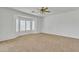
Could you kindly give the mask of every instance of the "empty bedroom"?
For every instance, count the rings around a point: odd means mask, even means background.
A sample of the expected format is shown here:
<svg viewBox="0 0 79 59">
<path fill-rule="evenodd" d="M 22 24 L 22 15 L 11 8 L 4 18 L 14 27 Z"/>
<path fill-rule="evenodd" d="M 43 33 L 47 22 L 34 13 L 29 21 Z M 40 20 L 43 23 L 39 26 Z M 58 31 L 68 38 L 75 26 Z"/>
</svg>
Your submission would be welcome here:
<svg viewBox="0 0 79 59">
<path fill-rule="evenodd" d="M 79 7 L 0 7 L 0 52 L 79 52 Z"/>
</svg>

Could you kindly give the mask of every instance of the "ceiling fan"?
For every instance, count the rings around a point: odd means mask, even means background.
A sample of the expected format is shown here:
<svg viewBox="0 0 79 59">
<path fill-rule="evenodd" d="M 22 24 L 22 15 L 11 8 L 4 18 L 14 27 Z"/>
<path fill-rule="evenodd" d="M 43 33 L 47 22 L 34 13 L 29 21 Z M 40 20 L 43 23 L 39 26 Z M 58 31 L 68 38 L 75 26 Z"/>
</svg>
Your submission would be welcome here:
<svg viewBox="0 0 79 59">
<path fill-rule="evenodd" d="M 38 13 L 42 14 L 46 14 L 51 12 L 50 11 L 49 12 L 48 7 L 40 7 L 42 8 L 38 9 Z M 35 13 L 35 11 L 32 11 L 32 13 Z"/>
</svg>

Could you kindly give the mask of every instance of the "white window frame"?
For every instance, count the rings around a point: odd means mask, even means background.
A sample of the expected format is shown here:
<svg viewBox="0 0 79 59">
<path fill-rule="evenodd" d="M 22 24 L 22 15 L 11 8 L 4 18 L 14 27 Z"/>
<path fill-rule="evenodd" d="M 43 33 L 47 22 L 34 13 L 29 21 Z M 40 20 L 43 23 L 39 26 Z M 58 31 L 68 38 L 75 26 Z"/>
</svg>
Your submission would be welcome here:
<svg viewBox="0 0 79 59">
<path fill-rule="evenodd" d="M 33 20 L 34 22 L 36 21 L 31 18 L 24 17 L 18 16 L 20 17 L 17 17 L 19 23 L 18 26 L 18 31 L 16 32 L 30 32 L 35 31 L 35 26 L 34 24 L 34 29 L 32 29 L 32 24 Z M 26 18 L 24 19 L 23 20 L 25 20 L 25 31 L 20 31 L 20 21 L 23 19 L 19 19 L 22 18 Z M 31 22 L 30 25 L 30 30 L 26 30 L 26 21 L 30 21 Z"/>
</svg>

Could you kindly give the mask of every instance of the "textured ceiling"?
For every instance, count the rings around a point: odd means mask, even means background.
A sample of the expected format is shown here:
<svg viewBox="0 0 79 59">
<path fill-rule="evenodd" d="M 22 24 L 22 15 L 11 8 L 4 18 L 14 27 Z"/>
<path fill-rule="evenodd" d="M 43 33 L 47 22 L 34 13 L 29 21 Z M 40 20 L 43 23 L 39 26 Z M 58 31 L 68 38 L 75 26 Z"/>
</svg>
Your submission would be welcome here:
<svg viewBox="0 0 79 59">
<path fill-rule="evenodd" d="M 77 7 L 49 7 L 49 11 L 52 11 L 48 14 L 46 15 L 42 15 L 45 16 L 51 15 L 54 14 L 52 15 L 56 14 L 68 12 L 76 10 L 79 10 L 79 8 Z M 39 16 L 42 16 L 38 11 L 39 8 L 40 10 L 40 7 L 11 7 L 14 9 L 27 13 Z M 33 14 L 32 11 L 35 11 Z"/>
</svg>

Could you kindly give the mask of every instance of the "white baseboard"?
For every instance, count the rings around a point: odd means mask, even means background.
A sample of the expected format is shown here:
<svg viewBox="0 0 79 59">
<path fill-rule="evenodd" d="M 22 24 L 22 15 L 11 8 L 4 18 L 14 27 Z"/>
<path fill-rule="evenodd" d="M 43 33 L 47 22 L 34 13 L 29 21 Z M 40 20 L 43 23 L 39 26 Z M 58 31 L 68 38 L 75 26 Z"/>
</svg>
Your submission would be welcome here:
<svg viewBox="0 0 79 59">
<path fill-rule="evenodd" d="M 14 34 L 10 35 L 0 37 L 0 41 L 3 41 L 12 39 L 18 37 L 18 35 Z"/>
<path fill-rule="evenodd" d="M 70 35 L 72 36 L 66 35 L 58 34 L 54 33 L 50 33 L 42 32 L 30 32 L 28 33 L 18 33 L 14 34 L 1 37 L 0 36 L 0 41 L 10 40 L 19 36 L 28 34 L 39 33 L 44 33 L 53 35 L 57 35 L 67 37 L 79 39 L 79 37 L 75 36 Z"/>
<path fill-rule="evenodd" d="M 45 32 L 41 32 L 44 33 L 52 35 L 56 35 L 66 37 L 77 39 L 79 39 L 79 36 L 73 35 L 69 35 L 61 34 L 53 33 Z"/>
<path fill-rule="evenodd" d="M 36 33 L 40 33 L 38 32 L 30 32 L 28 33 L 18 33 L 5 36 L 0 37 L 0 41 L 10 40 L 22 35 L 31 34 Z"/>
</svg>

